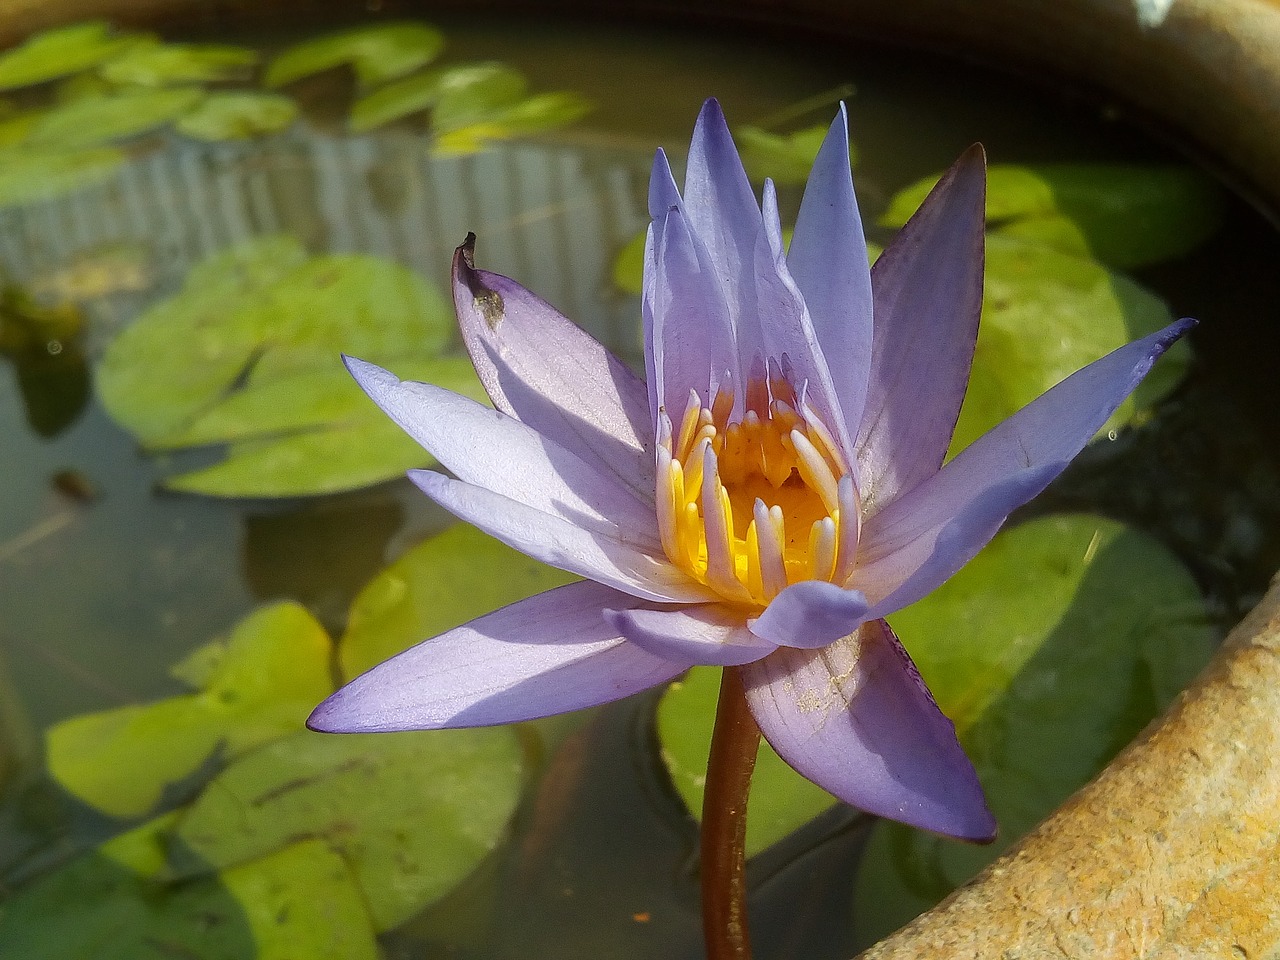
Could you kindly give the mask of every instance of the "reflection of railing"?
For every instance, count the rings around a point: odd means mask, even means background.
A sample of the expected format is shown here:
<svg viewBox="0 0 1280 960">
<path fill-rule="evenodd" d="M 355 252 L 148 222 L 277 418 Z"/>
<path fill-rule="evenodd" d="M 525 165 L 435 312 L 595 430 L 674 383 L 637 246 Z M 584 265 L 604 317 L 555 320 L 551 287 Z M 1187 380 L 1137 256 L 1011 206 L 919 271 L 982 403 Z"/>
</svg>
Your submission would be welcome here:
<svg viewBox="0 0 1280 960">
<path fill-rule="evenodd" d="M 315 250 L 367 252 L 400 260 L 443 285 L 452 250 L 471 230 L 479 234 L 477 257 L 481 265 L 513 276 L 595 332 L 621 352 L 635 354 L 638 310 L 634 299 L 610 295 L 609 276 L 613 255 L 647 223 L 644 201 L 649 155 L 632 150 L 586 149 L 568 145 L 511 144 L 466 156 L 433 156 L 425 138 L 406 133 L 350 138 L 318 134 L 299 126 L 292 133 L 257 144 L 200 144 L 186 141 L 136 159 L 110 181 L 61 198 L 0 212 L 0 272 L 20 282 L 112 245 L 139 245 L 155 261 L 160 289 L 171 290 L 194 263 L 238 241 L 280 231 L 293 233 Z"/>
</svg>

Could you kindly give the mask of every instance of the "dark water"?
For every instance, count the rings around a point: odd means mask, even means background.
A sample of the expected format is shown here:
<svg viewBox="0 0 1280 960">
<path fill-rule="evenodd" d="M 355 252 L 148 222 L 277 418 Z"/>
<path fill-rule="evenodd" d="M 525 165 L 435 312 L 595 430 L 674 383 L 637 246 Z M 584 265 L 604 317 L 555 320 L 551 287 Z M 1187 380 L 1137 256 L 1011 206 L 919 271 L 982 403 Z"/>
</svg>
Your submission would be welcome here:
<svg viewBox="0 0 1280 960">
<path fill-rule="evenodd" d="M 239 239 L 280 230 L 297 234 L 313 251 L 367 251 L 414 266 L 443 287 L 451 250 L 470 229 L 481 237 L 478 260 L 536 290 L 633 362 L 639 357 L 638 303 L 610 287 L 611 258 L 646 223 L 644 201 L 651 151 L 660 144 L 682 154 L 701 100 L 718 95 L 732 123 L 761 123 L 826 90 L 853 83 L 850 107 L 860 198 L 869 223 L 899 188 L 946 165 L 972 140 L 983 141 L 993 162 L 1167 160 L 1177 156 L 1116 117 L 1115 110 L 960 67 L 872 49 L 801 47 L 743 36 L 696 42 L 669 33 L 531 24 L 445 24 L 451 58 L 500 58 L 524 69 L 535 88 L 577 90 L 600 105 L 586 122 L 536 141 L 506 145 L 475 156 L 434 158 L 411 131 L 351 139 L 322 121 L 347 89 L 331 78 L 305 82 L 298 90 L 322 118 L 257 145 L 202 145 L 180 140 L 131 164 L 118 181 L 56 201 L 0 212 L 0 267 L 6 278 L 52 297 L 98 269 L 102 294 L 81 301 L 89 319 L 83 364 L 9 357 L 0 371 L 0 691 L 13 753 L 39 759 L 39 732 L 63 717 L 177 693 L 168 667 L 265 600 L 295 597 L 338 632 L 353 594 L 388 561 L 447 521 L 405 482 L 310 501 L 226 501 L 164 493 L 156 482 L 172 466 L 144 455 L 91 397 L 77 407 L 105 342 L 148 303 L 175 290 L 191 264 Z M 1189 564 L 1221 624 L 1232 624 L 1256 601 L 1280 563 L 1280 443 L 1270 367 L 1280 351 L 1280 241 L 1258 215 L 1233 200 L 1222 231 L 1191 257 L 1137 273 L 1179 315 L 1199 316 L 1190 375 L 1144 427 L 1092 448 L 1029 511 L 1095 509 L 1153 533 Z M 386 941 L 392 957 L 699 956 L 693 825 L 665 780 L 650 739 L 648 699 L 607 708 L 564 744 L 522 806 L 512 838 L 464 887 Z M 761 957 L 846 956 L 857 943 L 846 911 L 859 833 L 846 813 L 836 812 L 755 864 Z M 0 889 L 111 833 L 114 828 L 40 781 L 0 793 Z M 830 104 L 817 107 L 809 123 L 830 115 Z"/>
</svg>

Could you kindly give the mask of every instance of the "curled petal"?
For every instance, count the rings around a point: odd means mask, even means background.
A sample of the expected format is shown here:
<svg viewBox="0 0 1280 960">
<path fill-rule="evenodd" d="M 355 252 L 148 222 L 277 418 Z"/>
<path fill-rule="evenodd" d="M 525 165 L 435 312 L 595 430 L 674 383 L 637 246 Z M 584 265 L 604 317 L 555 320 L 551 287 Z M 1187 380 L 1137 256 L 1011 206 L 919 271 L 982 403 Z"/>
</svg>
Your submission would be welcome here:
<svg viewBox="0 0 1280 960">
<path fill-rule="evenodd" d="M 649 549 L 661 549 L 654 527 L 653 489 L 646 503 L 613 472 L 603 472 L 517 419 L 432 384 L 402 381 L 378 366 L 350 357 L 344 358 L 350 372 L 375 403 L 461 480 L 578 524 L 609 533 L 620 529 L 627 530 L 635 542 Z"/>
<path fill-rule="evenodd" d="M 748 627 L 755 635 L 778 646 L 809 649 L 824 646 L 852 633 L 864 621 L 868 608 L 866 598 L 858 591 L 845 589 L 826 581 L 810 580 L 796 583 L 785 588 L 773 599 L 758 618 L 748 621 Z"/>
<path fill-rule="evenodd" d="M 636 607 L 625 610 L 605 610 L 605 617 L 613 627 L 630 641 L 653 655 L 688 664 L 719 665 L 738 665 L 760 659 L 776 649 L 776 644 L 762 640 L 745 627 L 741 617 L 719 603 L 677 608 L 655 609 Z"/>
<path fill-rule="evenodd" d="M 549 437 L 601 471 L 611 473 L 641 497 L 653 502 L 652 442 L 653 431 L 644 382 L 596 340 L 541 299 L 508 278 L 472 267 L 471 238 L 456 252 L 453 265 L 453 297 L 463 339 L 479 377 L 496 408 Z"/>
<path fill-rule="evenodd" d="M 980 146 L 968 149 L 943 177 L 871 269 L 875 319 L 870 373 L 858 444 L 861 490 L 866 508 L 873 513 L 933 474 L 943 462 L 966 389 L 977 336 L 983 285 L 985 202 L 985 157 Z"/>
<path fill-rule="evenodd" d="M 308 719 L 309 728 L 325 732 L 373 732 L 482 726 L 517 722 L 609 702 L 675 678 L 688 666 L 657 657 L 624 640 L 601 616 L 602 607 L 631 603 L 631 599 L 596 583 L 582 582 L 564 586 L 516 603 L 419 644 L 366 672 L 325 700 Z"/>
<path fill-rule="evenodd" d="M 857 633 L 821 650 L 780 649 L 762 660 L 741 668 L 749 705 L 766 739 L 786 762 L 807 778 L 856 808 L 949 836 L 982 842 L 994 839 L 996 828 L 974 769 L 957 742 L 953 725 L 939 710 L 905 650 L 883 619 L 866 622 Z"/>
<path fill-rule="evenodd" d="M 840 372 L 833 379 L 840 407 L 851 434 L 856 436 L 861 420 L 871 359 L 873 305 L 867 247 L 855 195 L 850 167 L 846 109 L 842 103 L 818 154 L 805 189 L 786 263 L 807 305 L 814 330 L 829 369 Z"/>
<path fill-rule="evenodd" d="M 409 476 L 424 492 L 448 511 L 517 550 L 540 561 L 609 586 L 640 599 L 658 602 L 700 603 L 716 599 L 716 595 L 661 558 L 628 541 L 624 530 L 614 536 L 588 529 L 556 515 L 546 513 L 500 495 L 432 471 L 411 471 Z"/>
<path fill-rule="evenodd" d="M 1075 373 L 974 442 L 925 482 L 864 523 L 859 564 L 852 580 L 874 601 L 876 617 L 886 615 L 933 590 L 973 556 L 993 536 L 1008 513 L 1041 491 L 1097 432 L 1165 350 L 1195 323 L 1183 320 L 1116 350 Z"/>
</svg>

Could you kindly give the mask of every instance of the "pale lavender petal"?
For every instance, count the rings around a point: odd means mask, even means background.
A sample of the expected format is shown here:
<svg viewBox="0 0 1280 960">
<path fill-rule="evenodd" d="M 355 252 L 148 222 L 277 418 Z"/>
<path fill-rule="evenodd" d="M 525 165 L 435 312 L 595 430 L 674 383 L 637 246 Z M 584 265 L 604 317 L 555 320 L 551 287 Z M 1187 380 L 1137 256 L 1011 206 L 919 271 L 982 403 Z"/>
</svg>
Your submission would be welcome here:
<svg viewBox="0 0 1280 960">
<path fill-rule="evenodd" d="M 1184 319 L 1121 348 L 1081 369 L 973 443 L 931 478 L 866 521 L 862 529 L 859 564 L 852 581 L 872 599 L 875 615 L 883 616 L 934 589 L 980 549 L 992 537 L 1009 512 L 1042 490 L 1098 431 L 1166 349 L 1195 324 Z"/>
<path fill-rule="evenodd" d="M 748 627 L 756 636 L 780 646 L 809 649 L 824 646 L 852 633 L 865 620 L 868 604 L 861 592 L 842 588 L 826 581 L 810 580 L 791 584 L 776 595 L 758 618 L 748 621 Z"/>
<path fill-rule="evenodd" d="M 671 170 L 668 158 L 664 150 L 660 148 L 656 151 L 650 178 L 648 198 L 648 209 L 651 219 L 656 222 L 662 222 L 670 210 L 678 208 L 683 209 L 683 201 Z"/>
<path fill-rule="evenodd" d="M 330 696 L 312 713 L 307 726 L 322 732 L 373 732 L 482 726 L 518 722 L 609 702 L 675 678 L 688 666 L 654 656 L 627 642 L 602 618 L 601 609 L 635 601 L 596 583 L 582 582 L 564 586 L 516 603 L 419 644 L 368 671 Z"/>
<path fill-rule="evenodd" d="M 613 474 L 648 502 L 653 502 L 652 420 L 649 414 L 646 384 L 601 344 L 541 299 L 508 278 L 472 267 L 471 239 L 456 251 L 453 268 L 453 295 L 463 339 L 481 381 L 497 408 L 552 439 L 601 471 Z"/>
<path fill-rule="evenodd" d="M 456 516 L 518 550 L 545 563 L 607 585 L 638 598 L 659 602 L 702 603 L 717 599 L 714 593 L 674 567 L 667 559 L 626 538 L 625 530 L 615 537 L 579 525 L 479 487 L 430 471 L 410 471 L 409 477 L 436 502 Z"/>
<path fill-rule="evenodd" d="M 684 202 L 691 229 L 708 252 L 726 286 L 725 295 L 735 324 L 741 322 L 740 317 L 754 315 L 755 304 L 752 278 L 755 241 L 760 221 L 759 207 L 718 102 L 712 98 L 705 102 L 695 126 L 686 171 Z"/>
<path fill-rule="evenodd" d="M 829 368 L 814 330 L 805 302 L 790 273 L 786 262 L 774 186 L 770 180 L 765 182 L 762 226 L 755 250 L 756 292 L 761 323 L 751 340 L 744 327 L 739 340 L 746 348 L 744 355 L 753 355 L 757 347 L 767 357 L 779 360 L 786 356 L 793 371 L 793 381 L 797 386 L 804 385 L 808 401 L 840 445 L 844 455 L 852 461 L 852 445 Z"/>
<path fill-rule="evenodd" d="M 997 830 L 974 769 L 958 743 L 953 725 L 939 710 L 905 650 L 883 620 L 868 621 L 856 635 L 819 650 L 780 649 L 762 660 L 741 668 L 748 702 L 765 738 L 785 761 L 807 778 L 858 809 L 949 836 L 978 841 L 991 841 Z"/>
<path fill-rule="evenodd" d="M 872 293 L 867 248 L 851 176 L 846 110 L 843 102 L 816 158 L 803 197 L 787 257 L 788 268 L 807 305 L 813 328 L 833 379 L 835 391 L 850 434 L 857 435 L 865 399 L 872 352 L 873 316 Z"/>
<path fill-rule="evenodd" d="M 631 642 L 652 654 L 681 662 L 711 665 L 738 665 L 760 659 L 776 649 L 777 645 L 763 640 L 747 629 L 742 615 L 721 604 L 659 609 L 639 607 L 623 610 L 605 610 L 605 616 L 610 624 Z"/>
<path fill-rule="evenodd" d="M 655 223 L 655 278 L 651 303 L 651 331 L 657 405 L 672 405 L 681 412 L 692 389 L 707 403 L 726 368 L 737 380 L 737 353 L 735 337 L 717 273 L 679 210 L 670 210 L 661 225 Z"/>
<path fill-rule="evenodd" d="M 967 385 L 981 311 L 984 257 L 985 157 L 978 145 L 962 154 L 870 270 L 875 307 L 871 365 L 861 429 L 857 440 L 861 495 L 867 511 L 880 509 L 936 472 L 945 457 Z"/>
<path fill-rule="evenodd" d="M 648 550 L 661 550 L 651 497 L 647 504 L 614 473 L 603 473 L 519 420 L 432 384 L 398 380 L 393 374 L 373 364 L 347 357 L 346 366 L 362 388 L 395 422 L 464 482 L 482 487 L 539 510 L 615 537 L 620 529 L 632 541 Z"/>
</svg>

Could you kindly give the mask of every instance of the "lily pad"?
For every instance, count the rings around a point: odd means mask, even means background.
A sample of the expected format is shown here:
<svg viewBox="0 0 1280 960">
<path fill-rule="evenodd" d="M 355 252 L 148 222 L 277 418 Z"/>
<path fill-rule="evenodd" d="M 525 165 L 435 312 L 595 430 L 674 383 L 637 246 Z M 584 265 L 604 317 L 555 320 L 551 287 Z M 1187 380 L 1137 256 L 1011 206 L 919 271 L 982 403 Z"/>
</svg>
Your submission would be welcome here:
<svg viewBox="0 0 1280 960">
<path fill-rule="evenodd" d="M 94 147 L 70 150 L 57 148 L 19 146 L 0 148 L 0 207 L 15 206 L 52 199 L 105 182 L 113 178 L 128 160 L 124 151 L 114 147 Z"/>
<path fill-rule="evenodd" d="M 1189 167 L 1163 165 L 1056 164 L 1035 166 L 992 165 L 988 171 L 987 220 L 995 230 L 1078 255 L 1089 255 L 1113 267 L 1129 268 L 1183 256 L 1204 242 L 1221 225 L 1222 191 L 1205 176 Z M 902 226 L 937 180 L 932 176 L 911 185 L 895 196 L 881 222 L 888 226 Z"/>
<path fill-rule="evenodd" d="M 1076 370 L 1128 342 L 1155 331 L 1174 319 L 1164 302 L 1132 280 L 1092 260 L 1000 234 L 988 234 L 983 311 L 972 375 L 951 448 L 953 454 Z M 1113 429 L 1149 407 L 1181 380 L 1189 360 L 1189 349 L 1181 343 L 1165 355 L 1134 396 L 1124 402 L 1103 430 Z"/>
<path fill-rule="evenodd" d="M 244 47 L 210 44 L 169 44 L 150 38 L 131 45 L 127 50 L 102 65 L 98 73 L 111 84 L 160 87 L 174 84 L 205 83 L 241 79 L 246 79 L 260 57 L 256 51 Z"/>
<path fill-rule="evenodd" d="M 657 713 L 657 730 L 662 758 L 673 784 L 694 816 L 700 820 L 711 737 L 719 689 L 721 669 L 712 667 L 695 667 L 681 680 L 671 685 L 661 698 Z M 806 823 L 836 802 L 835 798 L 794 771 L 762 739 L 749 798 L 745 848 L 748 856 L 755 855 Z"/>
<path fill-rule="evenodd" d="M 353 67 L 359 87 L 366 89 L 403 76 L 434 60 L 444 46 L 444 35 L 434 27 L 419 22 L 399 22 L 357 27 L 303 41 L 288 48 L 273 59 L 266 72 L 264 82 L 267 87 L 279 87 L 303 78 L 338 66 L 349 65 Z"/>
<path fill-rule="evenodd" d="M 240 623 L 225 643 L 212 644 L 176 668 L 180 678 L 196 682 L 200 692 L 71 718 L 54 725 L 46 734 L 49 772 L 69 791 L 87 803 L 115 817 L 137 816 L 155 808 L 165 788 L 193 774 L 219 746 L 230 756 L 300 728 L 311 709 L 332 690 L 330 666 L 331 643 L 323 628 L 299 605 L 286 603 L 263 608 Z"/>
<path fill-rule="evenodd" d="M 522 790 L 522 755 L 515 733 L 507 728 L 386 734 L 330 736 L 304 732 L 269 745 L 237 761 L 221 774 L 182 817 L 177 826 L 173 868 L 178 876 L 194 876 L 248 862 L 293 843 L 299 836 L 324 839 L 350 863 L 379 931 L 390 930 L 457 885 L 494 848 L 502 836 Z"/>
<path fill-rule="evenodd" d="M 161 127 L 191 111 L 206 95 L 198 88 L 183 87 L 157 90 L 131 90 L 85 96 L 51 109 L 34 124 L 25 142 L 33 146 L 71 148 L 91 147 L 129 138 Z"/>
<path fill-rule="evenodd" d="M 966 846 L 887 823 L 878 826 L 860 870 L 857 906 L 867 934 L 882 935 L 929 906 L 981 868 L 1096 772 L 1179 692 L 1209 659 L 1216 641 L 1196 585 L 1184 567 L 1155 541 L 1112 522 L 1087 515 L 1038 519 L 1005 532 L 941 589 L 891 619 L 942 708 L 956 723 L 961 741 L 975 764 L 1002 830 L 993 847 Z"/>
<path fill-rule="evenodd" d="M 748 124 L 735 129 L 735 137 L 739 145 L 742 161 L 751 179 L 758 183 L 769 177 L 780 185 L 801 185 L 806 182 L 818 152 L 828 132 L 829 124 L 822 123 L 788 134 L 776 134 Z M 851 146 L 851 160 L 855 157 Z"/>
<path fill-rule="evenodd" d="M 89 69 L 124 52 L 141 39 L 138 35 L 116 35 L 107 22 L 93 21 L 37 33 L 20 45 L 0 55 L 0 90 L 14 89 L 48 81 Z"/>
<path fill-rule="evenodd" d="M 289 127 L 299 114 L 297 104 L 289 97 L 278 94 L 255 92 L 219 92 L 210 94 L 195 108 L 180 118 L 176 124 L 178 132 L 195 139 L 210 141 L 240 140 L 277 132 Z"/>
<path fill-rule="evenodd" d="M 430 457 L 378 412 L 340 368 L 343 351 L 385 365 L 409 379 L 428 379 L 479 398 L 483 395 L 467 361 L 459 357 L 432 358 L 452 337 L 452 309 L 437 291 L 405 267 L 367 255 L 308 256 L 295 239 L 260 238 L 228 250 L 195 267 L 178 295 L 151 308 L 109 346 L 99 370 L 99 388 L 108 411 L 151 449 L 176 449 L 215 443 L 232 443 L 228 461 L 166 481 L 175 488 L 218 495 L 288 496 L 351 489 L 399 476 L 407 467 L 426 465 Z"/>
<path fill-rule="evenodd" d="M 582 95 L 566 92 L 544 93 L 526 97 L 527 81 L 519 72 L 502 64 L 477 64 L 457 72 L 438 98 L 432 117 L 432 125 L 437 151 L 444 153 L 468 153 L 483 149 L 489 141 L 539 133 L 575 122 L 592 109 L 592 103 Z"/>
<path fill-rule="evenodd" d="M 346 631 L 339 646 L 342 675 L 348 680 L 418 642 L 441 633 L 498 608 L 574 580 L 572 576 L 530 558 L 466 524 L 458 524 L 412 548 L 374 578 L 361 591 L 352 605 Z"/>
</svg>

